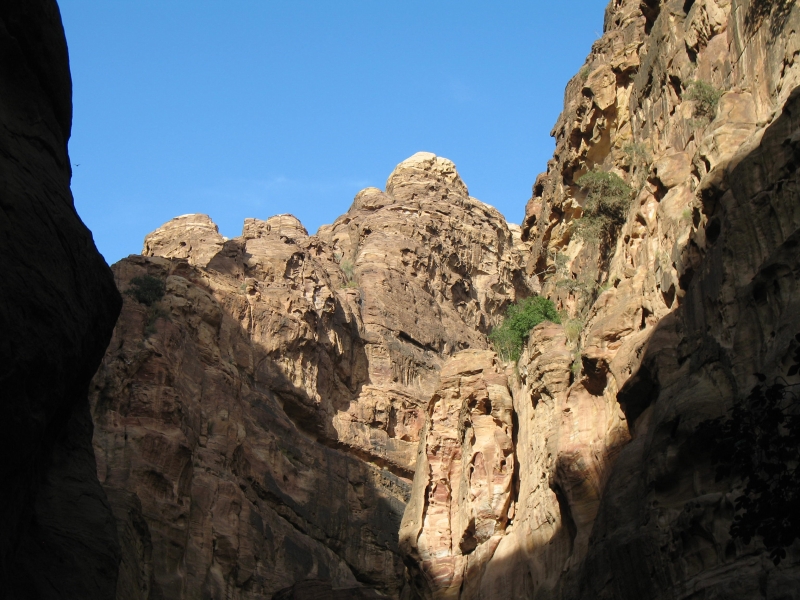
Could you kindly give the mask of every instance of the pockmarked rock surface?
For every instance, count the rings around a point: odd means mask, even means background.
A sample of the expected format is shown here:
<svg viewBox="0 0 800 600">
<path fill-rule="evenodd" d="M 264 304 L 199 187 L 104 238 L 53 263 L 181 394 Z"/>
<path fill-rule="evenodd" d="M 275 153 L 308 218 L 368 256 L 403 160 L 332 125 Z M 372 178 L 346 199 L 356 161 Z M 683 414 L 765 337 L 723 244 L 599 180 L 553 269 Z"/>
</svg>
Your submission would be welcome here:
<svg viewBox="0 0 800 600">
<path fill-rule="evenodd" d="M 800 327 L 798 280 L 800 125 L 800 7 L 797 3 L 712 0 L 648 2 L 613 0 L 606 10 L 604 31 L 581 70 L 567 85 L 564 110 L 553 130 L 557 148 L 546 172 L 537 178 L 525 214 L 521 240 L 530 247 L 525 272 L 563 312 L 562 324 L 541 324 L 532 332 L 519 363 L 508 369 L 514 412 L 514 462 L 520 467 L 510 500 L 513 509 L 493 546 L 481 558 L 461 548 L 462 530 L 451 527 L 469 513 L 465 504 L 448 520 L 433 489 L 461 489 L 460 468 L 444 473 L 438 457 L 416 473 L 401 540 L 414 590 L 423 598 L 559 598 L 563 599 L 800 598 L 800 554 L 794 546 L 777 568 L 758 537 L 746 544 L 729 536 L 741 482 L 716 479 L 708 444 L 696 430 L 703 420 L 725 415 L 736 398 L 746 396 L 761 372 L 770 380 L 785 373 Z M 581 234 L 576 220 L 586 216 L 587 192 L 576 181 L 594 169 L 617 174 L 631 190 L 629 207 L 610 240 Z M 421 449 L 435 447 L 442 427 L 434 412 L 427 417 Z"/>
<path fill-rule="evenodd" d="M 467 350 L 454 355 L 445 365 L 440 374 L 440 383 L 428 406 L 424 442 L 420 446 L 411 501 L 405 513 L 400 535 L 402 550 L 411 560 L 411 576 L 417 593 L 438 589 L 437 597 L 455 597 L 472 582 L 475 569 L 479 570 L 494 551 L 514 513 L 514 475 L 516 471 L 512 399 L 506 375 L 498 365 L 496 355 L 490 351 Z"/>
<path fill-rule="evenodd" d="M 34 0 L 0 4 L 0 89 L 0 273 L 0 390 L 0 482 L 0 599 L 113 599 L 119 554 L 113 515 L 97 477 L 91 442 L 92 429 L 87 400 L 87 387 L 106 349 L 121 302 L 110 271 L 93 244 L 92 236 L 76 214 L 70 188 L 71 168 L 67 148 L 72 119 L 72 91 L 66 42 L 57 4 L 50 0 Z"/>
<path fill-rule="evenodd" d="M 144 256 L 127 258 L 112 267 L 125 302 L 112 342 L 93 383 L 92 400 L 98 473 L 114 509 L 123 552 L 117 598 L 266 598 L 306 580 L 318 580 L 323 590 L 356 589 L 398 598 L 406 580 L 398 543 L 400 522 L 409 494 L 428 403 L 449 355 L 467 349 L 486 352 L 486 334 L 510 302 L 531 292 L 522 269 L 525 244 L 495 209 L 470 197 L 452 162 L 423 152 L 401 163 L 389 178 L 385 192 L 372 188 L 359 193 L 347 213 L 312 237 L 292 215 L 246 220 L 242 236 L 225 241 L 206 215 L 180 216 L 146 237 Z M 136 277 L 152 277 L 164 283 L 165 296 L 148 307 L 135 300 Z"/>
</svg>

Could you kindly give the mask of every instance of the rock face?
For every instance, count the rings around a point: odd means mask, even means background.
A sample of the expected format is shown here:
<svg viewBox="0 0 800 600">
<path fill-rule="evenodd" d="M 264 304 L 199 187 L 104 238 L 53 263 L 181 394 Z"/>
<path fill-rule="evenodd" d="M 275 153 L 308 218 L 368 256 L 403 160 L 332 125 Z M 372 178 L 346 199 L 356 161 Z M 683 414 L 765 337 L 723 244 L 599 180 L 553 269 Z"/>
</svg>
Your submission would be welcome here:
<svg viewBox="0 0 800 600">
<path fill-rule="evenodd" d="M 145 237 L 142 256 L 160 256 L 172 258 L 186 258 L 192 265 L 205 266 L 223 248 L 224 238 L 218 233 L 218 228 L 207 215 L 195 214 L 178 216 Z"/>
<path fill-rule="evenodd" d="M 510 302 L 531 292 L 522 268 L 525 246 L 496 209 L 470 197 L 452 162 L 429 153 L 418 153 L 399 164 L 388 180 L 385 193 L 371 187 L 358 193 L 350 210 L 331 226 L 321 228 L 318 237 L 326 242 L 342 265 L 349 263 L 361 291 L 359 300 L 368 373 L 357 402 L 350 409 L 333 417 L 339 440 L 353 440 L 372 455 L 387 459 L 411 476 L 416 460 L 419 432 L 424 422 L 424 412 L 436 387 L 443 358 L 461 349 L 487 347 L 486 335 Z M 380 429 L 395 431 L 386 438 L 374 429 L 377 422 Z"/>
<path fill-rule="evenodd" d="M 312 237 L 291 214 L 244 222 L 243 236 L 225 241 L 205 215 L 180 216 L 146 237 L 144 256 L 125 259 L 112 268 L 125 297 L 122 314 L 91 393 L 99 476 L 114 508 L 123 554 L 117 598 L 264 598 L 309 578 L 328 590 L 371 588 L 397 598 L 405 580 L 397 533 L 408 496 L 427 407 L 446 359 L 456 351 L 472 348 L 487 356 L 485 334 L 517 294 L 530 294 L 522 269 L 524 245 L 496 210 L 470 197 L 450 160 L 420 153 L 396 167 L 384 193 L 374 188 L 360 191 L 348 213 Z M 135 299 L 136 276 L 158 278 L 166 286 L 163 298 L 148 307 Z M 295 586 L 293 597 L 312 592 Z"/>
<path fill-rule="evenodd" d="M 312 237 L 291 214 L 245 221 L 242 236 L 226 240 L 206 215 L 180 216 L 146 237 L 143 256 L 127 258 L 113 267 L 118 287 L 126 294 L 122 315 L 91 391 L 98 474 L 113 507 L 122 553 L 117 596 L 123 599 L 404 597 L 447 599 L 538 598 L 583 599 L 800 598 L 800 553 L 795 546 L 776 569 L 758 538 L 745 545 L 728 534 L 740 481 L 716 480 L 707 441 L 697 434 L 700 421 L 721 415 L 756 383 L 754 374 L 783 375 L 800 329 L 798 166 L 800 162 L 800 6 L 788 0 L 613 0 L 606 10 L 605 33 L 566 90 L 565 109 L 553 130 L 557 152 L 533 187 L 521 230 L 508 226 L 496 210 L 471 197 L 451 161 L 423 152 L 398 164 L 383 191 L 371 187 L 358 194 L 348 212 Z M 561 324 L 543 323 L 533 329 L 517 365 L 500 365 L 485 337 L 509 303 L 536 291 L 553 299 L 564 316 Z M 599 198 L 579 179 L 591 171 L 622 195 Z M 164 286 L 163 298 L 147 298 L 136 290 L 148 277 Z M 622 206 L 619 218 L 594 212 L 600 200 Z"/>
<path fill-rule="evenodd" d="M 458 467 L 446 473 L 432 459 L 428 471 L 418 468 L 401 535 L 414 590 L 424 598 L 615 598 L 800 598 L 800 557 L 795 548 L 776 569 L 758 539 L 746 545 L 729 537 L 738 482 L 716 479 L 707 444 L 696 432 L 701 420 L 724 415 L 735 398 L 749 393 L 758 371 L 770 378 L 783 374 L 800 328 L 798 297 L 800 210 L 797 182 L 800 130 L 800 7 L 794 2 L 612 0 L 606 12 L 605 35 L 595 43 L 584 69 L 568 84 L 564 110 L 554 130 L 557 152 L 535 184 L 521 233 L 531 248 L 526 270 L 569 316 L 562 325 L 542 324 L 533 331 L 510 382 L 515 420 L 513 461 L 520 466 L 507 521 L 496 542 L 485 542 L 472 553 L 459 546 L 468 503 L 446 518 L 433 488 L 461 489 L 463 477 Z M 579 235 L 575 221 L 584 215 L 587 199 L 576 180 L 594 168 L 619 175 L 633 191 L 630 207 L 610 240 Z M 442 421 L 432 409 L 427 420 L 421 458 L 442 439 L 464 440 L 459 420 Z"/>
<path fill-rule="evenodd" d="M 0 259 L 3 282 L 0 286 L 0 382 L 3 415 L 0 432 L 0 598 L 108 599 L 113 597 L 119 556 L 114 520 L 104 493 L 97 480 L 86 389 L 106 348 L 121 302 L 108 267 L 96 250 L 91 235 L 75 212 L 70 187 L 71 169 L 67 149 L 72 117 L 71 88 L 66 41 L 55 1 L 4 2 L 0 8 L 0 44 L 2 51 L 0 110 Z"/>
<path fill-rule="evenodd" d="M 365 588 L 345 587 L 339 588 L 333 587 L 329 581 L 311 580 L 304 580 L 273 595 L 273 600 L 375 600 L 385 597 L 372 590 Z"/>
<path fill-rule="evenodd" d="M 476 570 L 480 570 L 494 551 L 514 513 L 511 501 L 516 470 L 513 434 L 513 407 L 506 374 L 499 370 L 494 352 L 470 350 L 458 353 L 445 364 L 440 375 L 440 383 L 429 404 L 427 424 L 419 453 L 411 500 L 405 514 L 400 534 L 405 554 L 412 558 L 412 570 L 420 570 L 423 578 L 432 584 L 442 598 L 455 597 L 472 583 Z"/>
</svg>

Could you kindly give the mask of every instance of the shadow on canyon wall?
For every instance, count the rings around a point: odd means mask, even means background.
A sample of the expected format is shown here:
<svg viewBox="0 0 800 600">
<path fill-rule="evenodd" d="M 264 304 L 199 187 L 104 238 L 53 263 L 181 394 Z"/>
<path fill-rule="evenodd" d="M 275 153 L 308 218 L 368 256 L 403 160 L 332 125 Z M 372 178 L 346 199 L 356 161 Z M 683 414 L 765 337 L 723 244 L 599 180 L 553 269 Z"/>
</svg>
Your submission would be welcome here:
<svg viewBox="0 0 800 600">
<path fill-rule="evenodd" d="M 769 31 L 772 36 L 781 35 L 788 20 L 796 0 L 761 0 L 752 2 L 745 13 L 744 20 L 748 33 L 753 34 L 761 27 L 764 21 L 771 18 Z"/>
<path fill-rule="evenodd" d="M 166 301 L 173 302 L 171 315 L 158 316 L 147 330 L 147 308 L 127 299 L 94 392 L 95 443 L 101 478 L 117 517 L 123 552 L 119 598 L 220 597 L 235 588 L 246 597 L 262 597 L 304 579 L 329 579 L 343 585 L 359 583 L 396 594 L 403 577 L 397 537 L 409 485 L 385 468 L 378 458 L 351 451 L 330 438 L 333 427 L 324 409 L 356 398 L 366 379 L 364 344 L 354 343 L 343 352 L 302 337 L 266 349 L 243 327 L 241 295 L 231 294 L 215 313 L 206 279 L 216 271 L 238 283 L 243 249 L 228 242 L 203 273 L 180 259 L 129 257 L 113 267 L 123 290 L 133 276 L 146 274 L 163 279 L 170 277 L 182 290 L 168 290 Z M 338 304 L 322 321 L 308 324 L 320 333 L 325 328 L 359 340 L 354 325 Z M 287 375 L 287 357 L 318 373 L 314 390 L 305 389 Z M 184 314 L 178 306 L 180 295 L 192 305 Z M 224 523 L 232 518 L 239 523 L 232 528 Z"/>
<path fill-rule="evenodd" d="M 534 373 L 543 383 L 537 388 L 527 381 L 532 397 L 514 392 L 518 422 L 515 442 L 520 464 L 515 518 L 495 551 L 467 565 L 465 582 L 451 593 L 457 598 L 539 598 L 626 600 L 690 598 L 800 598 L 799 554 L 797 542 L 777 568 L 758 539 L 747 544 L 729 535 L 740 483 L 729 479 L 717 481 L 708 440 L 697 432 L 700 422 L 725 415 L 735 399 L 746 395 L 758 381 L 754 373 L 764 373 L 769 380 L 784 375 L 797 345 L 794 337 L 800 329 L 800 178 L 800 87 L 790 94 L 781 113 L 728 163 L 704 175 L 697 192 L 701 205 L 694 219 L 700 225 L 684 245 L 679 305 L 653 327 L 642 349 L 640 365 L 616 396 L 632 439 L 623 445 L 589 445 L 590 453 L 581 449 L 582 430 L 574 424 L 556 433 L 565 414 L 587 413 L 602 404 L 606 374 L 585 367 L 583 385 L 572 386 L 566 403 L 554 402 L 536 390 L 545 389 L 549 398 L 556 398 L 561 387 L 552 385 L 560 373 L 558 365 L 571 358 L 557 339 L 557 327 L 543 324 L 533 331 L 531 343 L 539 357 L 519 368 L 529 380 Z M 531 432 L 557 439 L 559 435 L 577 436 L 579 444 L 560 449 L 549 471 L 531 458 L 550 449 L 537 449 Z M 419 575 L 414 587 L 427 599 L 436 588 L 435 577 L 448 571 L 432 560 L 427 577 L 415 563 L 406 565 Z M 536 496 L 533 509 L 525 511 L 526 495 Z M 525 416 L 528 401 L 535 409 Z M 525 444 L 534 446 L 525 457 Z"/>
<path fill-rule="evenodd" d="M 732 540 L 728 530 L 734 514 L 735 481 L 716 481 L 708 440 L 698 436 L 697 425 L 706 419 L 725 415 L 736 398 L 746 395 L 755 384 L 757 371 L 771 378 L 783 375 L 796 344 L 792 339 L 800 329 L 800 271 L 797 266 L 800 243 L 800 141 L 800 87 L 791 93 L 781 113 L 750 147 L 743 147 L 727 168 L 710 172 L 701 183 L 698 195 L 707 224 L 686 242 L 700 257 L 679 307 L 657 324 L 644 349 L 640 367 L 616 396 L 628 419 L 633 440 L 622 451 L 605 486 L 588 553 L 576 581 L 576 597 L 634 599 L 671 597 L 672 593 L 705 594 L 737 589 L 730 597 L 799 597 L 800 587 L 797 581 L 798 558 L 796 551 L 779 569 L 774 567 L 760 544 Z"/>
</svg>

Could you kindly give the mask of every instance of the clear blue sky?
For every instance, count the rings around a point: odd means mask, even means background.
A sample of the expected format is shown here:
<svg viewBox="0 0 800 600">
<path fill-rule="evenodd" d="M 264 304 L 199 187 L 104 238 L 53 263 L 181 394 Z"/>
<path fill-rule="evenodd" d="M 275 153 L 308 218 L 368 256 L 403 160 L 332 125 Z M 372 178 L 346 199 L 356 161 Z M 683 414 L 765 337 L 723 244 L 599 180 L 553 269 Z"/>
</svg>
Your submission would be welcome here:
<svg viewBox="0 0 800 600">
<path fill-rule="evenodd" d="M 378 0 L 59 0 L 69 48 L 74 90 L 74 121 L 70 148 L 76 206 L 109 264 L 141 249 L 144 235 L 176 215 L 198 212 L 209 214 L 227 237 L 239 236 L 244 218 L 294 213 L 312 233 L 347 210 L 355 194 L 365 186 L 382 187 L 395 165 L 417 151 L 429 151 L 454 160 L 472 195 L 497 207 L 511 222 L 520 223 L 536 175 L 545 169 L 554 147 L 549 133 L 562 107 L 564 85 L 581 65 L 602 28 L 605 0 L 522 1 Z"/>
</svg>

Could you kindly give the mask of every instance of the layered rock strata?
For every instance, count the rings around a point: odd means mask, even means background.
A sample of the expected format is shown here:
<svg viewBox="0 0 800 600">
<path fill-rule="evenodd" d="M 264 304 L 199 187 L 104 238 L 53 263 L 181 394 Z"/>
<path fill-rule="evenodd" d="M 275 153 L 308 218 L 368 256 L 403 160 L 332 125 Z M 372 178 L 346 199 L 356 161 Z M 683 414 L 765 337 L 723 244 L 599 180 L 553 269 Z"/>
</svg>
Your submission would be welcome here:
<svg viewBox="0 0 800 600">
<path fill-rule="evenodd" d="M 4 275 L 0 291 L 0 382 L 3 415 L 0 429 L 0 598 L 113 599 L 119 554 L 113 517 L 104 493 L 97 480 L 87 396 L 88 385 L 105 351 L 121 302 L 108 267 L 94 246 L 92 236 L 76 214 L 70 189 L 71 168 L 67 148 L 72 119 L 71 86 L 67 49 L 58 8 L 53 0 L 32 0 L 0 4 L 0 88 L 0 272 Z"/>
<path fill-rule="evenodd" d="M 528 291 L 519 232 L 510 230 L 498 211 L 470 197 L 452 162 L 423 152 L 401 163 L 389 178 L 385 192 L 372 188 L 359 192 L 348 213 L 312 237 L 291 214 L 245 221 L 242 237 L 225 240 L 207 216 L 180 216 L 147 237 L 142 257 L 128 257 L 112 268 L 126 300 L 110 348 L 94 381 L 92 396 L 98 473 L 114 509 L 124 550 L 118 598 L 266 597 L 305 579 L 321 580 L 332 590 L 368 586 L 396 598 L 405 582 L 397 534 L 410 489 L 425 412 L 446 357 L 462 349 L 486 349 L 486 334 L 507 304 Z M 163 298 L 149 306 L 136 302 L 137 277 L 156 278 L 166 287 Z"/>
<path fill-rule="evenodd" d="M 516 420 L 515 460 L 520 467 L 513 514 L 492 552 L 473 567 L 473 555 L 458 548 L 459 532 L 448 534 L 431 550 L 417 542 L 443 529 L 435 524 L 402 530 L 415 591 L 424 598 L 800 598 L 800 562 L 795 550 L 776 569 L 758 539 L 746 544 L 729 536 L 738 482 L 716 479 L 706 442 L 696 432 L 703 419 L 720 416 L 755 384 L 754 372 L 781 376 L 800 328 L 797 288 L 798 186 L 800 115 L 800 9 L 794 2 L 698 1 L 640 2 L 613 0 L 606 11 L 605 33 L 566 90 L 565 109 L 554 129 L 556 154 L 534 186 L 521 235 L 532 248 L 526 271 L 568 316 L 562 325 L 541 325 L 533 331 L 511 381 Z M 612 241 L 577 234 L 576 220 L 584 216 L 587 197 L 576 181 L 594 168 L 619 175 L 633 191 L 630 206 Z M 419 472 L 403 525 L 436 508 L 435 498 L 416 484 L 430 475 Z M 445 579 L 427 563 L 458 565 Z M 440 478 L 437 485 L 460 484 L 460 474 Z"/>
</svg>

